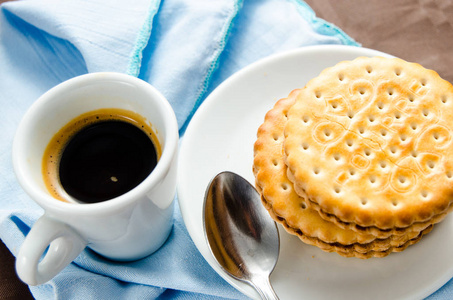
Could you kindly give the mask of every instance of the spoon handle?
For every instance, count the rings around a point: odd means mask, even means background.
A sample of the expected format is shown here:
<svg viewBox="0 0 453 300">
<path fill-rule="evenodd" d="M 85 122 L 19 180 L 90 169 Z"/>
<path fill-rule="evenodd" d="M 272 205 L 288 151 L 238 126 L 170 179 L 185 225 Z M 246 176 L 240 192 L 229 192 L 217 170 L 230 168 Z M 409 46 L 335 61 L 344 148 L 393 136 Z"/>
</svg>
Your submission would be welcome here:
<svg viewBox="0 0 453 300">
<path fill-rule="evenodd" d="M 252 285 L 257 291 L 260 295 L 263 300 L 277 300 L 279 299 L 272 287 L 271 283 L 270 282 L 269 277 L 265 276 L 256 276 L 251 279 L 251 283 Z"/>
</svg>

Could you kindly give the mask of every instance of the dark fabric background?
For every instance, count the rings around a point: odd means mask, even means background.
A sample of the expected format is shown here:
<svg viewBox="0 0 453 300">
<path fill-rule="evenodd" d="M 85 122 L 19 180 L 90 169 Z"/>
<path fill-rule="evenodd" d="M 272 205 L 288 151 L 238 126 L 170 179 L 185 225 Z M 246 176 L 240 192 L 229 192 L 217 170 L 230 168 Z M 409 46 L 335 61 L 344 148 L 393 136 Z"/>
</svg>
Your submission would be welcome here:
<svg viewBox="0 0 453 300">
<path fill-rule="evenodd" d="M 365 47 L 382 51 L 412 62 L 418 62 L 425 67 L 436 71 L 446 80 L 453 83 L 453 1 L 449 0 L 394 0 L 390 1 L 374 0 L 306 0 L 305 2 L 310 5 L 319 17 L 338 26 L 345 32 Z"/>
<path fill-rule="evenodd" d="M 365 47 L 383 51 L 409 61 L 421 63 L 424 67 L 435 70 L 446 80 L 453 82 L 453 56 L 451 52 L 453 48 L 453 0 L 394 0 L 390 1 L 374 0 L 306 0 L 319 17 L 336 25 Z M 18 280 L 14 268 L 14 258 L 4 244 L 0 241 L 0 299 L 33 299 L 27 286 Z M 0 0 L 1 4 L 7 0 Z"/>
</svg>

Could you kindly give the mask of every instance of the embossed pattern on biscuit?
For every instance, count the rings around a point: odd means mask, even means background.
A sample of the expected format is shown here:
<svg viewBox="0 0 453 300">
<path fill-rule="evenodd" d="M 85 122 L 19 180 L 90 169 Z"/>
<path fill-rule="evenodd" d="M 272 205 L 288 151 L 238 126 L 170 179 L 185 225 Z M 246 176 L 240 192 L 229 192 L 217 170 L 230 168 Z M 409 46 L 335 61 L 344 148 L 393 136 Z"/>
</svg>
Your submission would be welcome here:
<svg viewBox="0 0 453 300">
<path fill-rule="evenodd" d="M 453 199 L 453 148 L 452 141 L 453 119 L 453 88 L 451 84 L 443 80 L 433 71 L 425 69 L 417 64 L 409 63 L 399 59 L 375 58 L 359 58 L 351 62 L 344 62 L 325 70 L 316 78 L 310 81 L 288 113 L 288 120 L 285 130 L 285 159 L 298 191 L 303 191 L 323 214 L 333 215 L 343 222 L 352 223 L 365 227 L 375 226 L 380 229 L 404 228 L 418 222 L 427 222 L 434 217 L 445 214 Z"/>
<path fill-rule="evenodd" d="M 371 235 L 358 235 L 354 232 L 343 230 L 324 220 L 320 217 L 317 211 L 307 208 L 303 197 L 300 197 L 293 191 L 292 184 L 286 176 L 286 166 L 283 160 L 283 129 L 286 122 L 285 113 L 294 102 L 299 90 L 295 90 L 288 97 L 277 102 L 274 108 L 267 113 L 265 121 L 258 131 L 258 137 L 254 149 L 254 171 L 256 178 L 256 185 L 261 194 L 265 196 L 267 207 L 271 206 L 276 215 L 283 217 L 290 226 L 297 228 L 303 231 L 305 235 L 318 238 L 329 243 L 334 243 L 349 244 L 358 242 L 363 243 L 368 243 L 377 238 Z M 323 230 L 325 226 L 332 226 L 327 230 Z"/>
<path fill-rule="evenodd" d="M 357 233 L 351 230 L 338 228 L 335 224 L 322 219 L 317 211 L 306 206 L 306 197 L 300 197 L 293 189 L 293 185 L 286 176 L 286 166 L 283 159 L 283 130 L 286 123 L 286 113 L 293 104 L 300 90 L 295 90 L 287 98 L 279 100 L 275 105 L 266 115 L 264 123 L 259 127 L 254 149 L 254 173 L 256 177 L 256 186 L 262 196 L 262 202 L 268 210 L 273 219 L 282 224 L 289 233 L 296 235 L 304 242 L 318 247 L 327 252 L 335 251 L 344 256 L 351 256 L 363 258 L 374 257 L 381 257 L 395 251 L 399 251 L 421 237 L 420 231 L 409 231 L 404 235 L 393 236 L 383 239 L 378 239 L 374 236 L 366 233 Z"/>
</svg>

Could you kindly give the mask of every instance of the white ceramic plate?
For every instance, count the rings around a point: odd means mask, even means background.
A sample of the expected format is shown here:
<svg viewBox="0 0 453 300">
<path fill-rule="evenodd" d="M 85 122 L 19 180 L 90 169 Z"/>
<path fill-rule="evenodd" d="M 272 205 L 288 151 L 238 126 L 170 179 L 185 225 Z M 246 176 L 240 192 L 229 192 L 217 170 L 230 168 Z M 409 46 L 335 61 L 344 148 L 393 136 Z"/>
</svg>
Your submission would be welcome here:
<svg viewBox="0 0 453 300">
<path fill-rule="evenodd" d="M 205 241 L 202 220 L 202 211 L 205 191 L 209 182 L 217 173 L 227 170 L 238 173 L 254 184 L 254 177 L 252 172 L 253 150 L 257 129 L 263 121 L 265 113 L 272 108 L 276 100 L 287 96 L 293 89 L 303 87 L 308 80 L 318 75 L 323 69 L 343 60 L 349 60 L 359 56 L 389 56 L 386 54 L 368 49 L 344 46 L 314 46 L 272 56 L 255 63 L 233 75 L 223 83 L 208 97 L 195 114 L 186 131 L 181 145 L 178 190 L 179 202 L 185 224 L 196 246 L 207 261 L 221 276 L 237 289 L 250 297 L 257 298 L 257 294 L 248 285 L 233 279 L 224 273 L 213 258 Z M 344 258 L 335 253 L 326 253 L 313 246 L 305 245 L 298 238 L 287 234 L 280 225 L 281 248 L 279 260 L 270 280 L 281 299 L 420 299 L 429 295 L 439 288 L 453 276 L 453 236 L 452 231 L 453 219 L 450 215 L 419 243 L 410 247 L 401 253 L 395 253 L 383 258 L 363 260 L 354 258 Z"/>
</svg>

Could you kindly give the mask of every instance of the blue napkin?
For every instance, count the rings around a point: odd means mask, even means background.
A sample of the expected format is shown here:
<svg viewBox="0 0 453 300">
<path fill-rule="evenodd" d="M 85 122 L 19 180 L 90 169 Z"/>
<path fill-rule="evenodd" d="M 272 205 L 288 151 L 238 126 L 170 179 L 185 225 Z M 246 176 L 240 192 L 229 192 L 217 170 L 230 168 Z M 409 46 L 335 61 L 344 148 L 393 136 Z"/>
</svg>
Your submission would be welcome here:
<svg viewBox="0 0 453 300">
<path fill-rule="evenodd" d="M 31 1 L 9 2 L 1 6 L 0 15 L 0 217 L 0 237 L 15 256 L 30 228 L 43 212 L 20 188 L 14 176 L 11 160 L 11 146 L 15 130 L 21 118 L 30 105 L 45 91 L 65 80 L 88 72 L 111 71 L 127 73 L 144 79 L 161 91 L 171 103 L 177 115 L 181 136 L 195 111 L 211 91 L 233 73 L 253 62 L 271 54 L 308 45 L 327 44 L 359 45 L 337 27 L 317 18 L 309 6 L 302 1 L 292 0 L 219 0 L 136 0 L 132 1 L 116 0 L 37 0 Z M 181 299 L 246 298 L 214 272 L 199 253 L 188 235 L 179 210 L 176 205 L 174 227 L 168 241 L 154 254 L 137 262 L 120 263 L 107 260 L 86 248 L 78 258 L 50 282 L 30 289 L 36 299 L 144 299 L 167 298 Z"/>
</svg>

